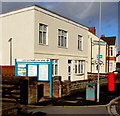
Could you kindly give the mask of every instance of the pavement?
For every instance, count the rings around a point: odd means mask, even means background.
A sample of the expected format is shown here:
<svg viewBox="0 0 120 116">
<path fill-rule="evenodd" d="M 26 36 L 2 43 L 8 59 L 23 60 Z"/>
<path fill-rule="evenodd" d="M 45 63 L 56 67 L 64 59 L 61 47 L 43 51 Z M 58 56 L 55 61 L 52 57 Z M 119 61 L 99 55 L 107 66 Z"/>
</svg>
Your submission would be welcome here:
<svg viewBox="0 0 120 116">
<path fill-rule="evenodd" d="M 118 104 L 116 106 L 116 110 L 119 115 L 120 115 L 120 100 L 118 100 Z"/>
<path fill-rule="evenodd" d="M 118 97 L 117 97 L 109 102 L 109 104 L 107 104 L 107 107 L 108 113 L 112 115 L 113 116 L 120 116 L 120 96 Z"/>
<path fill-rule="evenodd" d="M 17 116 L 55 116 L 53 115 L 58 116 L 60 115 L 65 116 L 63 115 L 68 116 L 81 116 L 79 115 L 85 116 L 90 115 L 94 116 L 98 115 L 102 116 L 100 115 L 111 116 L 119 116 L 120 108 L 120 96 L 110 101 L 108 104 L 104 105 L 87 105 L 81 106 L 81 104 L 80 104 L 76 106 L 53 106 L 51 105 L 52 101 L 49 102 L 51 102 L 50 104 L 45 106 L 35 105 L 25 105 L 27 106 L 22 105 L 22 106 L 20 105 Z M 74 101 L 69 101 L 73 103 L 71 104 L 76 104 L 76 102 Z M 12 116 L 14 116 L 13 114 Z"/>
<path fill-rule="evenodd" d="M 107 110 L 107 107 L 105 106 L 49 106 L 41 107 L 43 106 L 39 107 L 41 106 L 37 107 L 31 107 L 22 109 L 22 112 L 28 112 L 25 114 L 30 114 L 28 115 L 33 114 L 31 115 L 39 113 L 38 114 L 40 114 L 40 113 L 46 115 L 44 116 L 56 115 L 54 116 L 59 115 L 65 115 L 69 116 L 76 115 L 87 115 L 85 116 L 90 115 L 103 115 L 110 116 L 110 115 Z"/>
<path fill-rule="evenodd" d="M 76 116 L 81 115 L 85 116 L 90 115 L 98 115 L 102 116 L 100 115 L 111 116 L 120 116 L 120 96 L 110 101 L 108 104 L 104 105 L 88 105 L 80 106 L 80 104 L 76 106 L 52 106 L 50 102 L 50 105 L 45 106 L 33 105 L 28 105 L 20 110 L 19 115 L 20 113 L 20 116 L 26 115 L 31 116 L 29 115 L 34 116 L 55 116 L 53 115 L 57 116 L 61 115 L 70 116 Z M 76 104 L 76 102 L 75 101 L 71 101 L 71 102 Z M 54 102 L 53 103 L 54 105 Z"/>
</svg>

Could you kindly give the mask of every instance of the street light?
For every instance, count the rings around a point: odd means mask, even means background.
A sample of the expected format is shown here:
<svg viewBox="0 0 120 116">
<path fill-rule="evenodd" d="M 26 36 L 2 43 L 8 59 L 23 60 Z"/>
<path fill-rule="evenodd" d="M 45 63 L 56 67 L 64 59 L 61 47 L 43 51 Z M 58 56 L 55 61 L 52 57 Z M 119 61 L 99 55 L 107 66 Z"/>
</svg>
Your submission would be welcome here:
<svg viewBox="0 0 120 116">
<path fill-rule="evenodd" d="M 100 90 L 100 81 L 99 83 L 100 77 L 100 58 L 98 56 L 98 72 L 97 85 L 97 102 L 99 102 Z M 101 30 L 101 0 L 100 1 L 100 7 L 99 20 L 99 39 L 98 50 L 98 54 L 100 57 L 100 44 Z"/>
<path fill-rule="evenodd" d="M 10 52 L 10 67 L 12 64 L 12 38 L 11 38 L 7 41 L 10 42 L 10 50 L 9 48 Z"/>
</svg>

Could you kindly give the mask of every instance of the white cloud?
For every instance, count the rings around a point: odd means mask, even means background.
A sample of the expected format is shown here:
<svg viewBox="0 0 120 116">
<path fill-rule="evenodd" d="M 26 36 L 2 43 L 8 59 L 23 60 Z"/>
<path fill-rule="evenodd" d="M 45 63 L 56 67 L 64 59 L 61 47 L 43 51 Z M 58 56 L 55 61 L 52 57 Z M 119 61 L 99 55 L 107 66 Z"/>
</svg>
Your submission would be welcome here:
<svg viewBox="0 0 120 116">
<path fill-rule="evenodd" d="M 51 2 L 50 1 L 48 2 L 37 2 L 37 4 L 44 7 L 49 9 L 50 10 L 71 19 L 76 21 L 87 26 L 96 26 L 94 27 L 98 28 L 99 18 L 99 4 L 98 2 L 94 2 L 94 0 L 91 1 L 93 2 L 55 2 L 57 3 Z M 118 20 L 117 22 L 118 16 L 118 11 L 117 13 L 118 8 L 118 4 L 113 2 L 105 2 L 103 3 L 102 4 L 102 27 L 104 30 L 105 32 L 105 28 L 107 30 L 112 30 L 112 28 L 118 28 L 117 26 Z M 16 2 L 16 3 L 9 2 L 8 4 L 3 4 L 3 10 L 5 9 L 7 11 L 17 8 L 22 7 L 31 3 L 27 2 L 21 3 Z M 115 29 L 111 32 L 114 33 L 118 33 L 114 31 L 116 30 Z M 59 0 L 55 0 L 53 1 L 57 1 Z M 36 1 L 38 0 L 33 0 Z M 73 0 L 69 0 L 71 1 Z M 98 29 L 97 30 L 98 32 Z"/>
</svg>

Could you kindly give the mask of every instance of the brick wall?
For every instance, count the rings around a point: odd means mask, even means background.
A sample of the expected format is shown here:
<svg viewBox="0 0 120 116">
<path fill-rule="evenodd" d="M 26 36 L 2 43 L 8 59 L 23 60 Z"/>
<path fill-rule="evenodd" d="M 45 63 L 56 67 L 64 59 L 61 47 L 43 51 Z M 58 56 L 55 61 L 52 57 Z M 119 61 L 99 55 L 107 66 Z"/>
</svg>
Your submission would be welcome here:
<svg viewBox="0 0 120 116">
<path fill-rule="evenodd" d="M 39 82 L 37 81 L 37 77 L 23 77 L 7 76 L 3 76 L 3 78 L 2 82 L 6 84 L 6 83 L 11 84 L 18 84 L 18 88 L 20 85 L 20 98 L 21 102 L 30 104 L 37 103 L 39 100 L 39 95 L 42 91 L 43 93 L 42 97 L 49 97 L 50 95 L 50 83 L 48 82 Z M 53 97 L 56 98 L 57 98 L 69 95 L 77 92 L 84 91 L 85 91 L 86 85 L 88 83 L 96 83 L 97 81 L 97 73 L 89 73 L 88 76 L 88 80 L 72 81 L 72 82 L 68 80 L 62 81 L 60 76 L 53 77 Z M 102 85 L 107 84 L 107 78 L 108 74 L 106 73 L 101 73 L 100 76 L 100 84 Z M 120 73 L 116 74 L 115 75 L 115 81 L 116 83 L 120 83 Z M 40 84 L 42 88 L 39 89 Z M 16 92 L 19 90 L 15 91 Z"/>
<path fill-rule="evenodd" d="M 15 75 L 14 70 L 15 70 L 15 66 L 0 66 L 0 75 L 3 76 L 14 76 Z"/>
<path fill-rule="evenodd" d="M 57 98 L 60 97 L 61 97 L 61 84 L 62 86 L 61 76 L 55 76 L 57 77 L 53 77 L 53 97 Z"/>
</svg>

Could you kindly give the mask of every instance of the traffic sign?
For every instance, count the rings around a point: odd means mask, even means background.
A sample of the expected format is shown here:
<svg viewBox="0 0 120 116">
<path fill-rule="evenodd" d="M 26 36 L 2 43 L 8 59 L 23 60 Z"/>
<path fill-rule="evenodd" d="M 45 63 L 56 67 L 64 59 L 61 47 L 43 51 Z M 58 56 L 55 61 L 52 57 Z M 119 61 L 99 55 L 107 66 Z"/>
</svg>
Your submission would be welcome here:
<svg viewBox="0 0 120 116">
<path fill-rule="evenodd" d="M 99 59 L 103 58 L 103 55 L 97 55 L 97 58 L 101 58 Z"/>
<path fill-rule="evenodd" d="M 99 45 L 99 44 L 103 46 L 107 45 L 106 44 L 106 42 L 102 41 L 98 41 L 94 40 L 92 43 L 94 44 L 92 45 Z"/>
<path fill-rule="evenodd" d="M 99 60 L 95 60 L 95 64 L 98 64 L 96 65 L 101 64 L 99 65 L 103 64 L 103 61 Z"/>
</svg>

